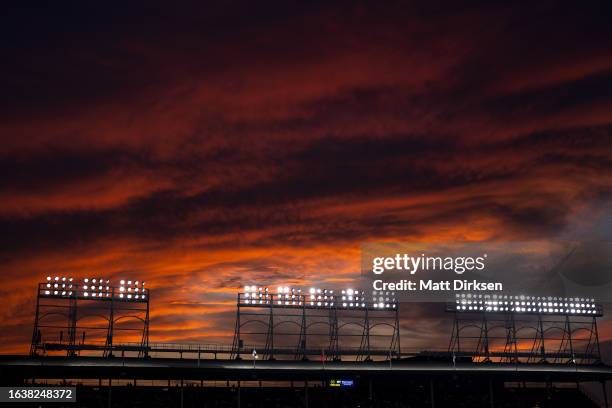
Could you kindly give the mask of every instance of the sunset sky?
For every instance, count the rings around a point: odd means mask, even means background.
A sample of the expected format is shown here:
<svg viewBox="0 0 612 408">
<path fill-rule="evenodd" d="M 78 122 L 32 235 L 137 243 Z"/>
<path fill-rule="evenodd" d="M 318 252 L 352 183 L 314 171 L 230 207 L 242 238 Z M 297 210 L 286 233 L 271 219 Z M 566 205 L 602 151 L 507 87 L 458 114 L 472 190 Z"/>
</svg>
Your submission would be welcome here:
<svg viewBox="0 0 612 408">
<path fill-rule="evenodd" d="M 246 2 L 233 1 L 162 7 L 153 2 L 121 4 L 121 9 L 78 2 L 70 7 L 3 10 L 0 109 L 0 336 L 0 352 L 27 353 L 33 322 L 35 285 L 49 274 L 145 279 L 152 290 L 151 341 L 231 341 L 236 289 L 246 284 L 343 286 L 359 274 L 362 242 L 398 241 L 429 242 L 558 239 L 612 239 L 612 2 L 590 2 L 579 7 L 543 1 L 510 6 L 504 2 L 437 3 L 317 2 Z M 443 313 L 418 306 L 404 312 L 402 346 L 417 347 L 433 342 L 445 348 L 449 335 Z M 601 336 L 612 340 L 612 324 L 602 325 Z"/>
</svg>

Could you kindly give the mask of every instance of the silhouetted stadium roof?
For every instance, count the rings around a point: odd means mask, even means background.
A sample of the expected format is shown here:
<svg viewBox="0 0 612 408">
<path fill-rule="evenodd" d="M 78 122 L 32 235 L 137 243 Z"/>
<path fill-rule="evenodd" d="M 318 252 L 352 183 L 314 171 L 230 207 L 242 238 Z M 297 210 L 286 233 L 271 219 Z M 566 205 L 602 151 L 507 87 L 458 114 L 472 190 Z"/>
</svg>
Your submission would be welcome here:
<svg viewBox="0 0 612 408">
<path fill-rule="evenodd" d="M 342 376 L 400 376 L 407 377 L 447 375 L 483 375 L 511 379 L 529 380 L 572 381 L 577 378 L 582 381 L 612 379 L 612 367 L 602 365 L 498 363 L 486 363 L 429 361 L 353 362 L 289 361 L 285 360 L 265 361 L 257 361 L 254 365 L 252 360 L 201 360 L 193 359 L 98 357 L 45 357 L 8 355 L 0 357 L 0 374 L 11 377 L 64 378 L 136 378 L 159 379 L 178 378 L 191 379 L 212 378 L 220 380 L 255 379 L 324 379 Z"/>
</svg>

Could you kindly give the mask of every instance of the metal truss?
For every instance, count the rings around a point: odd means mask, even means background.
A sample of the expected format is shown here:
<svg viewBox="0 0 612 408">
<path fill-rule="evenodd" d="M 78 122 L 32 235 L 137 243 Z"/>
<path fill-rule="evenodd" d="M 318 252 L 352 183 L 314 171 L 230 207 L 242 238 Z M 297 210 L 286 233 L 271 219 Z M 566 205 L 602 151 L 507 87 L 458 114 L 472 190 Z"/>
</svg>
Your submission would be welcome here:
<svg viewBox="0 0 612 408">
<path fill-rule="evenodd" d="M 595 364 L 601 362 L 600 346 L 597 325 L 597 316 L 579 316 L 568 314 L 523 313 L 511 311 L 498 312 L 476 311 L 468 312 L 458 311 L 453 304 L 449 304 L 446 311 L 454 313 L 454 322 L 448 351 L 457 357 L 466 356 L 472 357 L 476 361 L 491 362 Z"/>
<path fill-rule="evenodd" d="M 55 294 L 47 289 L 47 284 L 40 283 L 37 290 L 35 318 L 30 351 L 30 355 L 45 354 L 56 351 L 65 351 L 68 356 L 80 355 L 81 351 L 102 353 L 103 356 L 113 356 L 113 350 L 117 349 L 113 343 L 117 339 L 121 340 L 139 338 L 139 342 L 128 350 L 137 353 L 139 357 L 147 357 L 149 348 L 149 311 L 150 293 L 148 289 L 146 298 L 137 299 L 124 297 L 120 292 L 120 288 L 108 287 L 102 296 L 95 296 L 77 288 L 63 294 Z"/>
<path fill-rule="evenodd" d="M 394 302 L 384 305 L 362 299 L 357 303 L 344 304 L 339 296 L 329 296 L 329 301 L 320 305 L 310 301 L 310 295 L 293 294 L 290 302 L 286 300 L 286 294 L 267 293 L 263 301 L 252 301 L 253 297 L 247 293 L 239 293 L 237 297 L 237 310 L 231 358 L 240 359 L 243 354 L 253 354 L 254 358 L 274 359 L 278 356 L 290 356 L 294 359 L 319 358 L 323 361 L 337 361 L 344 357 L 367 361 L 376 356 L 392 359 L 400 357 L 399 305 Z M 257 355 L 244 345 L 251 344 L 262 344 L 264 349 L 256 350 Z"/>
</svg>

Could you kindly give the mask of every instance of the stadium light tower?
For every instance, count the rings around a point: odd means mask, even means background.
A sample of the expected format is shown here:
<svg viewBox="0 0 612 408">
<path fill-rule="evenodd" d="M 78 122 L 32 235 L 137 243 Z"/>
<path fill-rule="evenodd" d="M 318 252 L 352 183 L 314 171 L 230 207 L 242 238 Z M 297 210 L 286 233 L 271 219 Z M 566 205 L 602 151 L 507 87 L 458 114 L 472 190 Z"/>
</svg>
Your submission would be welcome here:
<svg viewBox="0 0 612 408">
<path fill-rule="evenodd" d="M 83 348 L 92 349 L 93 346 L 85 344 L 86 328 L 90 331 L 99 331 L 101 327 L 90 327 L 79 323 L 84 317 L 95 316 L 103 318 L 107 323 L 105 338 L 105 346 L 101 348 L 106 356 L 112 354 L 114 333 L 133 329 L 125 328 L 123 323 L 119 328 L 114 324 L 119 320 L 134 318 L 142 323 L 141 347 L 138 354 L 146 355 L 148 346 L 149 326 L 149 290 L 145 288 L 145 282 L 137 280 L 121 280 L 119 286 L 113 285 L 110 279 L 95 277 L 85 277 L 78 283 L 74 277 L 55 275 L 48 275 L 44 281 L 38 284 L 35 319 L 30 352 L 35 355 L 39 350 L 66 350 L 70 356 L 76 354 Z M 54 316 L 65 316 L 66 320 L 47 322 Z M 59 329 L 59 342 L 49 342 L 57 334 L 51 332 Z M 81 344 L 77 344 L 77 334 L 80 330 L 83 337 Z M 64 342 L 64 330 L 68 335 Z"/>
<path fill-rule="evenodd" d="M 498 359 L 504 361 L 571 362 L 599 362 L 601 356 L 597 323 L 597 318 L 603 316 L 603 307 L 592 298 L 580 297 L 538 296 L 458 293 L 453 300 L 447 303 L 446 311 L 454 314 L 454 324 L 449 349 L 455 354 L 466 354 L 486 360 Z M 525 343 L 532 346 L 528 349 L 524 348 Z"/>
<path fill-rule="evenodd" d="M 254 285 L 248 284 L 237 294 L 237 313 L 233 349 L 233 355 L 239 359 L 244 348 L 243 339 L 246 335 L 265 335 L 265 346 L 262 354 L 271 360 L 276 353 L 294 354 L 296 358 L 305 358 L 308 353 L 320 354 L 322 349 L 312 350 L 308 348 L 308 340 L 316 336 L 309 328 L 314 325 L 323 324 L 328 325 L 327 338 L 322 340 L 319 333 L 319 340 L 327 344 L 324 354 L 335 359 L 340 357 L 339 338 L 350 336 L 339 330 L 347 324 L 339 324 L 339 317 L 344 318 L 353 313 L 352 323 L 362 331 L 359 349 L 355 354 L 359 358 L 369 359 L 372 354 L 369 338 L 383 335 L 369 333 L 373 327 L 379 329 L 384 324 L 377 324 L 377 320 L 392 320 L 385 324 L 392 329 L 390 347 L 384 351 L 384 356 L 399 356 L 399 329 L 398 304 L 392 292 L 378 293 L 371 298 L 366 297 L 365 292 L 352 288 L 343 289 L 339 292 L 332 289 L 312 287 L 306 289 L 296 288 L 286 285 L 279 285 L 274 290 L 264 285 Z M 291 352 L 282 349 L 275 343 L 277 335 L 284 341 L 293 334 L 298 338 L 297 345 Z M 290 322 L 300 329 L 299 333 L 276 333 L 275 328 Z M 266 332 L 247 332 L 243 327 L 255 321 L 266 326 Z"/>
</svg>

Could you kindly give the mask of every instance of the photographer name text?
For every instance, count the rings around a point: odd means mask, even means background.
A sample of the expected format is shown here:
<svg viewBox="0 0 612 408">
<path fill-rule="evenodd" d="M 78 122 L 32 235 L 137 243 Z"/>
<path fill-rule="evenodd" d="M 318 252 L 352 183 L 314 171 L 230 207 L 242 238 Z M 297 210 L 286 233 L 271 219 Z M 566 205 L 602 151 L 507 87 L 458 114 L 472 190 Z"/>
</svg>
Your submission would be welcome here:
<svg viewBox="0 0 612 408">
<path fill-rule="evenodd" d="M 422 279 L 415 281 L 406 279 L 402 279 L 394 282 L 385 282 L 382 280 L 374 280 L 372 283 L 373 290 L 380 291 L 468 291 L 503 291 L 503 285 L 499 282 L 486 282 L 474 280 L 442 280 L 438 281 Z"/>
</svg>

